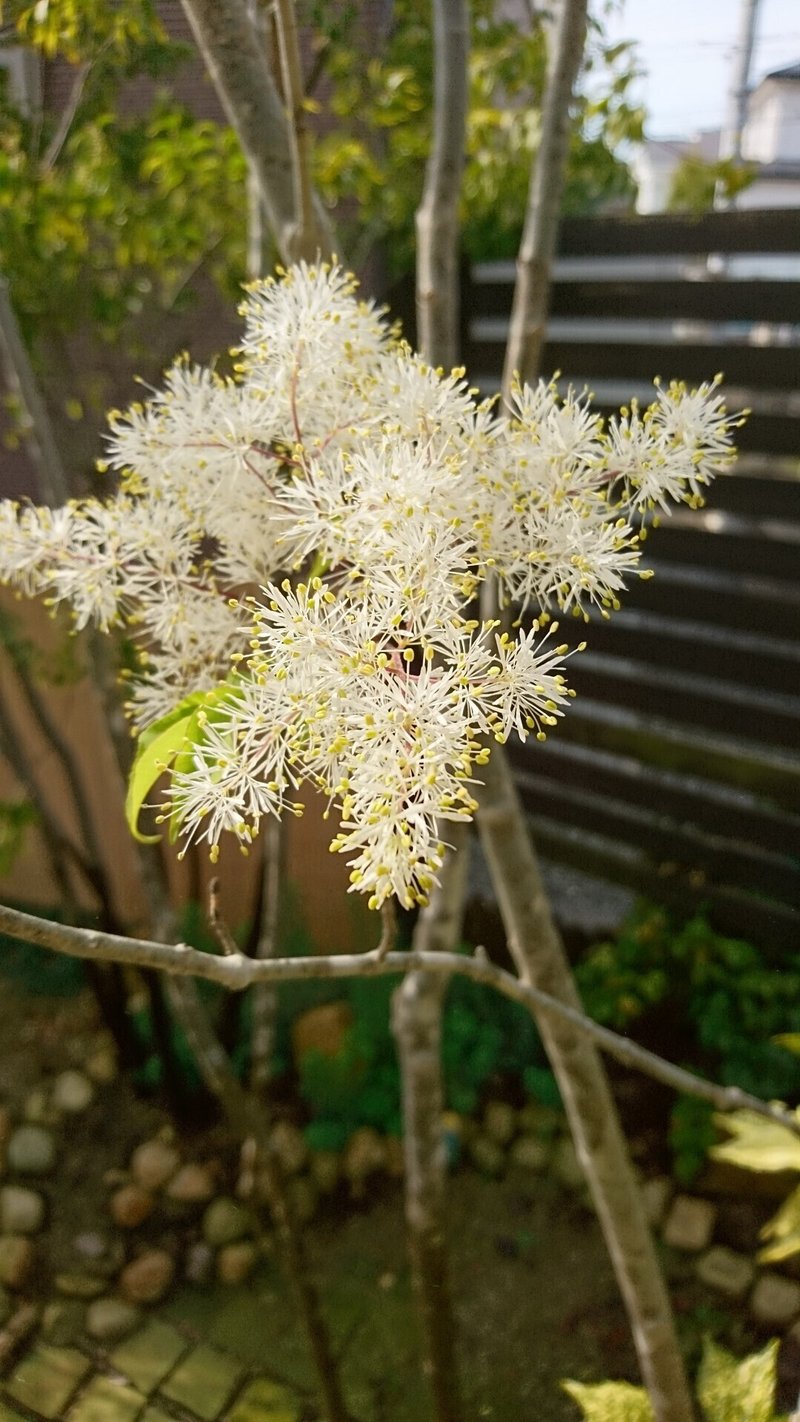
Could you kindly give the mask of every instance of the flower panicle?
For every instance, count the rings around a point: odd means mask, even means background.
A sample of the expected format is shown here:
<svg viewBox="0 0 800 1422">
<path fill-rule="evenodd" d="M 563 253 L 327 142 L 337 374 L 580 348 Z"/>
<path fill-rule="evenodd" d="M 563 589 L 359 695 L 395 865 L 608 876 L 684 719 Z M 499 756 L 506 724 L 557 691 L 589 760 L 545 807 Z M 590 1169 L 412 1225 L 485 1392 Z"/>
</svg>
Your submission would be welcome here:
<svg viewBox="0 0 800 1422">
<path fill-rule="evenodd" d="M 507 409 L 478 399 L 462 371 L 434 371 L 402 341 L 382 310 L 359 298 L 354 280 L 336 264 L 300 264 L 249 288 L 241 308 L 244 332 L 231 378 L 178 358 L 162 384 L 123 414 L 112 412 L 104 466 L 118 479 L 118 492 L 52 510 L 0 503 L 0 581 L 72 608 L 76 624 L 124 625 L 138 647 L 139 665 L 129 677 L 130 713 L 138 730 L 159 722 L 187 697 L 223 686 L 234 668 L 235 688 L 211 714 L 195 717 L 192 744 L 175 760 L 162 814 L 185 837 L 215 846 L 229 833 L 246 849 L 268 814 L 299 813 L 301 783 L 317 786 L 341 817 L 331 848 L 349 857 L 352 886 L 377 906 L 392 894 L 404 903 L 425 902 L 441 866 L 448 823 L 472 817 L 476 786 L 492 745 L 513 736 L 544 738 L 565 712 L 572 694 L 564 671 L 571 646 L 558 642 L 553 612 L 584 619 L 613 612 L 640 566 L 647 521 L 679 503 L 699 504 L 714 473 L 731 462 L 738 417 L 728 414 L 718 378 L 695 388 L 657 383 L 653 402 L 643 411 L 634 402 L 606 422 L 593 410 L 588 392 L 560 391 L 556 382 L 514 386 Z M 520 615 L 511 633 L 471 617 L 471 605 L 487 577 Z"/>
</svg>

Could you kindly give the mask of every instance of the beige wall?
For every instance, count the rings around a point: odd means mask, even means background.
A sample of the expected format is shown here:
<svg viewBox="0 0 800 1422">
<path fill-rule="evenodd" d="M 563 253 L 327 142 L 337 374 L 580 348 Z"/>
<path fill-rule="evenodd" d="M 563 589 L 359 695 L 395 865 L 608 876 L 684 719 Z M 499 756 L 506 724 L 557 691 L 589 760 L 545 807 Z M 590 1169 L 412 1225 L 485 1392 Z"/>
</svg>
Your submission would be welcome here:
<svg viewBox="0 0 800 1422">
<path fill-rule="evenodd" d="M 147 907 L 134 844 L 123 814 L 124 791 L 98 690 L 86 680 L 58 688 L 38 682 L 48 710 L 80 774 L 111 889 L 115 916 L 133 932 L 147 921 Z M 293 905 L 320 951 L 340 951 L 372 945 L 378 934 L 375 920 L 357 896 L 347 893 L 347 870 L 342 858 L 327 851 L 336 825 L 322 820 L 323 800 L 310 791 L 304 817 L 287 819 L 287 872 Z M 0 688 L 4 708 L 22 745 L 28 770 L 62 837 L 84 848 L 68 780 L 57 752 L 37 726 L 8 656 L 0 653 Z M 164 847 L 176 907 L 192 897 L 205 899 L 208 879 L 215 873 L 220 878 L 223 913 L 233 927 L 254 918 L 261 858 L 256 851 L 246 859 L 231 840 L 222 845 L 219 864 L 212 868 L 204 851 L 194 850 L 180 863 L 176 848 Z M 0 877 L 1 899 L 49 910 L 59 904 L 61 895 L 50 852 L 39 829 L 31 827 L 10 873 Z M 38 604 L 2 593 L 0 608 L 17 618 L 19 627 L 54 665 L 64 624 L 54 625 Z M 0 802 L 26 798 L 24 782 L 5 758 L 0 760 Z M 86 912 L 97 908 L 98 900 L 79 871 L 67 869 L 76 904 Z M 69 854 L 62 854 L 61 863 L 68 866 Z"/>
</svg>

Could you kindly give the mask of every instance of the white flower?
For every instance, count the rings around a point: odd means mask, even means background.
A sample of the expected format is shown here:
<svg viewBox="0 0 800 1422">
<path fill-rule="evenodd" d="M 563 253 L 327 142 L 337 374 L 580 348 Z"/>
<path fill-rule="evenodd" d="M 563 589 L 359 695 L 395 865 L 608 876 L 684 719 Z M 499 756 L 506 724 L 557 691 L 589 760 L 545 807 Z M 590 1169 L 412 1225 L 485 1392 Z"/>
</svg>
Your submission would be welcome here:
<svg viewBox="0 0 800 1422">
<path fill-rule="evenodd" d="M 492 739 L 546 735 L 568 705 L 563 646 L 535 620 L 551 606 L 583 615 L 591 604 L 612 611 L 641 558 L 638 525 L 648 510 L 698 500 L 715 468 L 730 461 L 732 428 L 716 382 L 688 392 L 682 385 L 660 388 L 647 411 L 632 407 L 605 425 L 584 395 L 559 397 L 553 384 L 515 388 L 508 411 L 476 401 L 461 372 L 439 373 L 399 343 L 378 310 L 357 298 L 354 280 L 335 267 L 299 265 L 277 280 L 253 285 L 244 303 L 245 331 L 233 379 L 179 359 L 147 401 L 111 418 L 106 464 L 119 478 L 119 492 L 54 511 L 0 503 L 0 580 L 73 607 L 77 626 L 124 624 L 137 644 L 142 668 L 131 680 L 130 709 L 139 730 L 169 712 L 193 692 L 213 693 L 172 773 L 163 813 L 186 837 L 212 846 L 230 832 L 246 849 L 267 815 L 297 812 L 297 786 L 309 780 L 338 808 L 342 824 L 330 847 L 349 856 L 353 883 L 376 906 L 393 893 L 405 904 L 424 901 L 442 864 L 448 822 L 468 819 Z M 470 618 L 468 609 L 485 578 L 493 577 L 504 599 L 532 609 L 533 619 L 510 635 Z"/>
</svg>

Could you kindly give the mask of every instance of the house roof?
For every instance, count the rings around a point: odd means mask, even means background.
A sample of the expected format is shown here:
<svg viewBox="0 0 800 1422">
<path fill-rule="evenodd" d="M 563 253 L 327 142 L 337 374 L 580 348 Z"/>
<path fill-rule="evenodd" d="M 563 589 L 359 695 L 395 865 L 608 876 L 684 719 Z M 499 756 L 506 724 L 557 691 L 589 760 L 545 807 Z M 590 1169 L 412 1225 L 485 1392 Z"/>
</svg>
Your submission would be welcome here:
<svg viewBox="0 0 800 1422">
<path fill-rule="evenodd" d="M 800 81 L 800 61 L 793 64 L 770 72 L 765 76 L 765 80 L 777 80 Z"/>
</svg>

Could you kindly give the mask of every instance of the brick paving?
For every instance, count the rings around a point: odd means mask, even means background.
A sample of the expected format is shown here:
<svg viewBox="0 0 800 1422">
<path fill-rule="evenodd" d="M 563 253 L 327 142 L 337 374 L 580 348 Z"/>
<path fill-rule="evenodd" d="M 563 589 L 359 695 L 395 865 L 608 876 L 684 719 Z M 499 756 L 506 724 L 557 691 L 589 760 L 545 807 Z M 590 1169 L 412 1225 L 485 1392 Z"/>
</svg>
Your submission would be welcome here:
<svg viewBox="0 0 800 1422">
<path fill-rule="evenodd" d="M 36 1342 L 17 1360 L 0 1386 L 0 1422 L 298 1422 L 302 1410 L 298 1396 L 271 1378 L 257 1374 L 231 1352 L 191 1340 L 159 1317 L 152 1317 L 132 1335 L 99 1361 L 78 1349 Z"/>
</svg>

